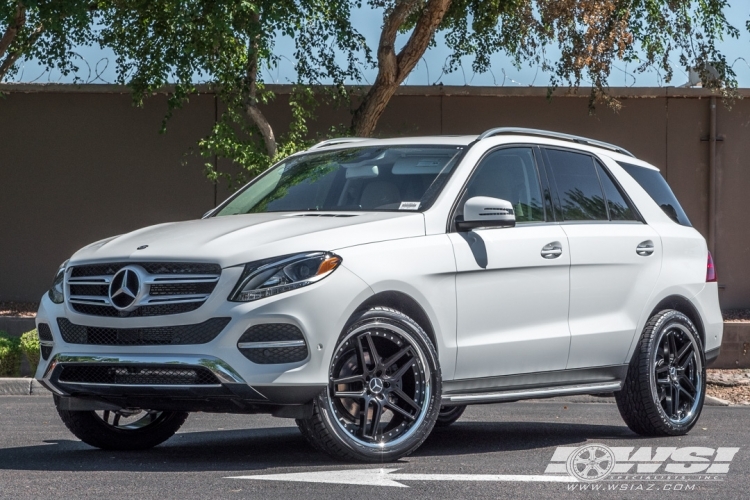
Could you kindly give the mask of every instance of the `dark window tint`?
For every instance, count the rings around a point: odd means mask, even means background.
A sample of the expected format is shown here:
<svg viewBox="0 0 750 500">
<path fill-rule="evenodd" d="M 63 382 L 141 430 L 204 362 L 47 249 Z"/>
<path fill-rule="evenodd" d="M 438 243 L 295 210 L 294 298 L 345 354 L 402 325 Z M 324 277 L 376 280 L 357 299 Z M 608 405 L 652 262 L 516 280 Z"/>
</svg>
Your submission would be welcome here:
<svg viewBox="0 0 750 500">
<path fill-rule="evenodd" d="M 531 148 L 511 148 L 494 151 L 483 159 L 469 182 L 464 200 L 477 196 L 484 196 L 502 199 L 511 202 L 514 208 L 517 223 L 528 222 L 539 222 L 545 220 L 541 191 L 533 154 Z"/>
<path fill-rule="evenodd" d="M 588 155 L 558 150 L 548 149 L 547 153 L 557 187 L 563 212 L 563 219 L 567 221 L 592 220 L 608 220 L 605 199 L 593 159 Z"/>
<path fill-rule="evenodd" d="M 679 224 L 690 227 L 691 223 L 676 198 L 666 181 L 658 171 L 622 162 L 618 162 L 628 174 L 632 176 L 670 218 Z"/>
<path fill-rule="evenodd" d="M 620 190 L 603 166 L 597 161 L 596 166 L 599 177 L 606 196 L 607 204 L 609 210 L 610 220 L 617 221 L 635 221 L 639 220 L 634 211 Z"/>
</svg>

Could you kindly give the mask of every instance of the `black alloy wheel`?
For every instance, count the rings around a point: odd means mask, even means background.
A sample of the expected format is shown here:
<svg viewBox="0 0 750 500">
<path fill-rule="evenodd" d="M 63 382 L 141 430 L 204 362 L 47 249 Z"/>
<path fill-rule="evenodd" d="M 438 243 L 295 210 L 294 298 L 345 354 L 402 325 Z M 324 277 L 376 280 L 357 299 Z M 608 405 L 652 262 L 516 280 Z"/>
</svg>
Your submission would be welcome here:
<svg viewBox="0 0 750 500">
<path fill-rule="evenodd" d="M 696 423 L 701 413 L 705 397 L 705 354 L 699 332 L 688 317 L 676 310 L 663 310 L 653 315 L 646 324 L 635 350 L 622 389 L 614 394 L 618 408 L 626 424 L 636 433 L 649 436 L 682 435 L 687 433 Z"/>
<path fill-rule="evenodd" d="M 339 340 L 330 365 L 328 387 L 317 399 L 312 419 L 297 422 L 303 433 L 316 447 L 337 457 L 367 461 L 395 460 L 417 448 L 430 432 L 437 417 L 441 392 L 439 370 L 435 351 L 427 336 L 418 324 L 399 312 L 383 308 L 373 308 L 362 315 Z"/>
<path fill-rule="evenodd" d="M 56 396 L 55 400 L 58 413 L 68 429 L 82 441 L 94 447 L 111 450 L 142 450 L 151 448 L 167 440 L 176 433 L 188 417 L 188 413 L 184 412 L 146 410 L 136 409 L 125 409 L 114 411 L 75 411 L 63 410 L 59 408 L 59 401 Z"/>
<path fill-rule="evenodd" d="M 674 323 L 663 331 L 656 350 L 653 364 L 654 368 L 654 381 L 653 388 L 664 412 L 670 420 L 676 424 L 680 424 L 689 420 L 696 411 L 704 385 L 701 358 L 696 350 L 698 346 L 694 342 L 685 326 Z"/>
</svg>

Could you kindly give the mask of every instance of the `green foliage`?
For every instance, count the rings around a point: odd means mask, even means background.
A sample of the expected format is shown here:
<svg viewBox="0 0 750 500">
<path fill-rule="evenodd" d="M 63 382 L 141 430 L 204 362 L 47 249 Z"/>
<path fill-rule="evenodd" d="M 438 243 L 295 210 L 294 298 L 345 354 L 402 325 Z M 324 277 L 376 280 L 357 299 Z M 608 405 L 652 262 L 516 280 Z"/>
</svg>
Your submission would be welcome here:
<svg viewBox="0 0 750 500">
<path fill-rule="evenodd" d="M 210 134 L 200 141 L 198 149 L 203 158 L 228 158 L 240 167 L 240 174 L 218 173 L 211 161 L 205 166 L 209 180 L 227 176 L 236 183 L 256 175 L 280 158 L 308 146 L 306 124 L 313 116 L 314 102 L 310 85 L 333 80 L 333 96 L 345 99 L 344 80 L 361 78 L 358 62 L 370 57 L 363 37 L 349 24 L 353 3 L 348 0 L 260 0 L 250 1 L 220 0 L 209 2 L 194 0 L 121 0 L 101 9 L 101 44 L 115 51 L 119 82 L 132 86 L 136 103 L 141 104 L 152 91 L 167 84 L 174 84 L 174 92 L 170 95 L 164 127 L 175 109 L 183 105 L 195 91 L 195 82 L 204 82 L 212 87 L 220 101 L 220 113 Z M 274 49 L 275 38 L 280 35 L 291 37 L 295 44 L 295 69 L 298 75 L 298 83 L 289 103 L 292 119 L 289 129 L 279 136 L 260 110 L 276 96 L 264 86 L 264 70 L 273 70 L 281 61 Z"/>
<path fill-rule="evenodd" d="M 22 352 L 19 338 L 13 337 L 0 330 L 0 377 L 16 377 L 20 376 L 20 368 L 22 356 Z"/>
<path fill-rule="evenodd" d="M 96 1 L 74 0 L 27 0 L 25 1 L 8 1 L 0 2 L 0 36 L 11 43 L 4 49 L 0 43 L 0 82 L 6 81 L 16 75 L 19 68 L 16 61 L 35 58 L 48 68 L 56 68 L 64 75 L 75 74 L 78 68 L 75 62 L 75 48 L 92 44 L 95 40 L 95 34 L 93 30 L 93 15 L 98 5 Z"/>
<path fill-rule="evenodd" d="M 28 361 L 31 368 L 32 374 L 35 373 L 40 359 L 40 343 L 37 330 L 35 329 L 22 334 L 20 338 L 20 346 Z"/>
<path fill-rule="evenodd" d="M 635 74 L 656 70 L 665 84 L 671 83 L 674 74 L 673 57 L 677 56 L 681 69 L 698 67 L 704 87 L 720 90 L 726 96 L 734 96 L 737 85 L 736 74 L 716 45 L 727 37 L 737 38 L 740 32 L 729 23 L 723 12 L 729 4 L 727 0 L 496 0 L 454 0 L 441 25 L 448 46 L 452 51 L 445 68 L 448 72 L 458 70 L 463 56 L 473 57 L 472 70 L 482 73 L 491 70 L 490 58 L 493 53 L 503 52 L 512 58 L 517 66 L 524 64 L 540 67 L 552 73 L 551 88 L 563 85 L 574 87 L 585 85 L 591 87 L 591 106 L 598 97 L 617 106 L 617 101 L 606 96 L 614 64 L 620 62 Z M 553 61 L 546 52 L 550 46 L 561 56 Z"/>
</svg>

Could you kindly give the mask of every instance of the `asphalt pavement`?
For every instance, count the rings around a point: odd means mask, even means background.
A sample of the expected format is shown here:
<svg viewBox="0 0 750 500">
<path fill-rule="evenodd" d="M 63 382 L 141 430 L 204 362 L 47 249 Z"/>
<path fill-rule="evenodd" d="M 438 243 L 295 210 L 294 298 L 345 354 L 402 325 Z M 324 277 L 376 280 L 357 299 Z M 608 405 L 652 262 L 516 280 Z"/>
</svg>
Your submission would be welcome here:
<svg viewBox="0 0 750 500">
<path fill-rule="evenodd" d="M 419 450 L 398 462 L 379 465 L 342 463 L 316 451 L 305 442 L 292 420 L 253 416 L 193 413 L 179 433 L 164 444 L 146 452 L 112 452 L 93 449 L 72 436 L 58 418 L 50 396 L 0 396 L 0 498 L 181 498 L 345 499 L 352 498 L 515 498 L 698 498 L 747 499 L 750 495 L 750 409 L 739 407 L 706 407 L 697 425 L 687 437 L 645 438 L 635 435 L 624 425 L 614 404 L 542 402 L 472 406 L 454 426 L 435 430 Z M 617 467 L 632 474 L 610 474 L 598 482 L 577 481 L 565 471 L 565 461 L 575 447 L 598 443 L 614 451 Z M 702 469 L 704 474 L 676 472 Z"/>
</svg>

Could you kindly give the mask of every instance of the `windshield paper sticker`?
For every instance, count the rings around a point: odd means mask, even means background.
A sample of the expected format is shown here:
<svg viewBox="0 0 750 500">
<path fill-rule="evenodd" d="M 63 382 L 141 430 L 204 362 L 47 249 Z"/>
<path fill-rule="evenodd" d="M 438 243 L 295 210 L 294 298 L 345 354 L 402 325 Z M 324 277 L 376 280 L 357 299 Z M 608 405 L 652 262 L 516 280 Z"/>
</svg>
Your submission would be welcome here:
<svg viewBox="0 0 750 500">
<path fill-rule="evenodd" d="M 420 202 L 408 201 L 401 202 L 401 203 L 399 207 L 399 210 L 418 210 L 420 205 Z"/>
</svg>

